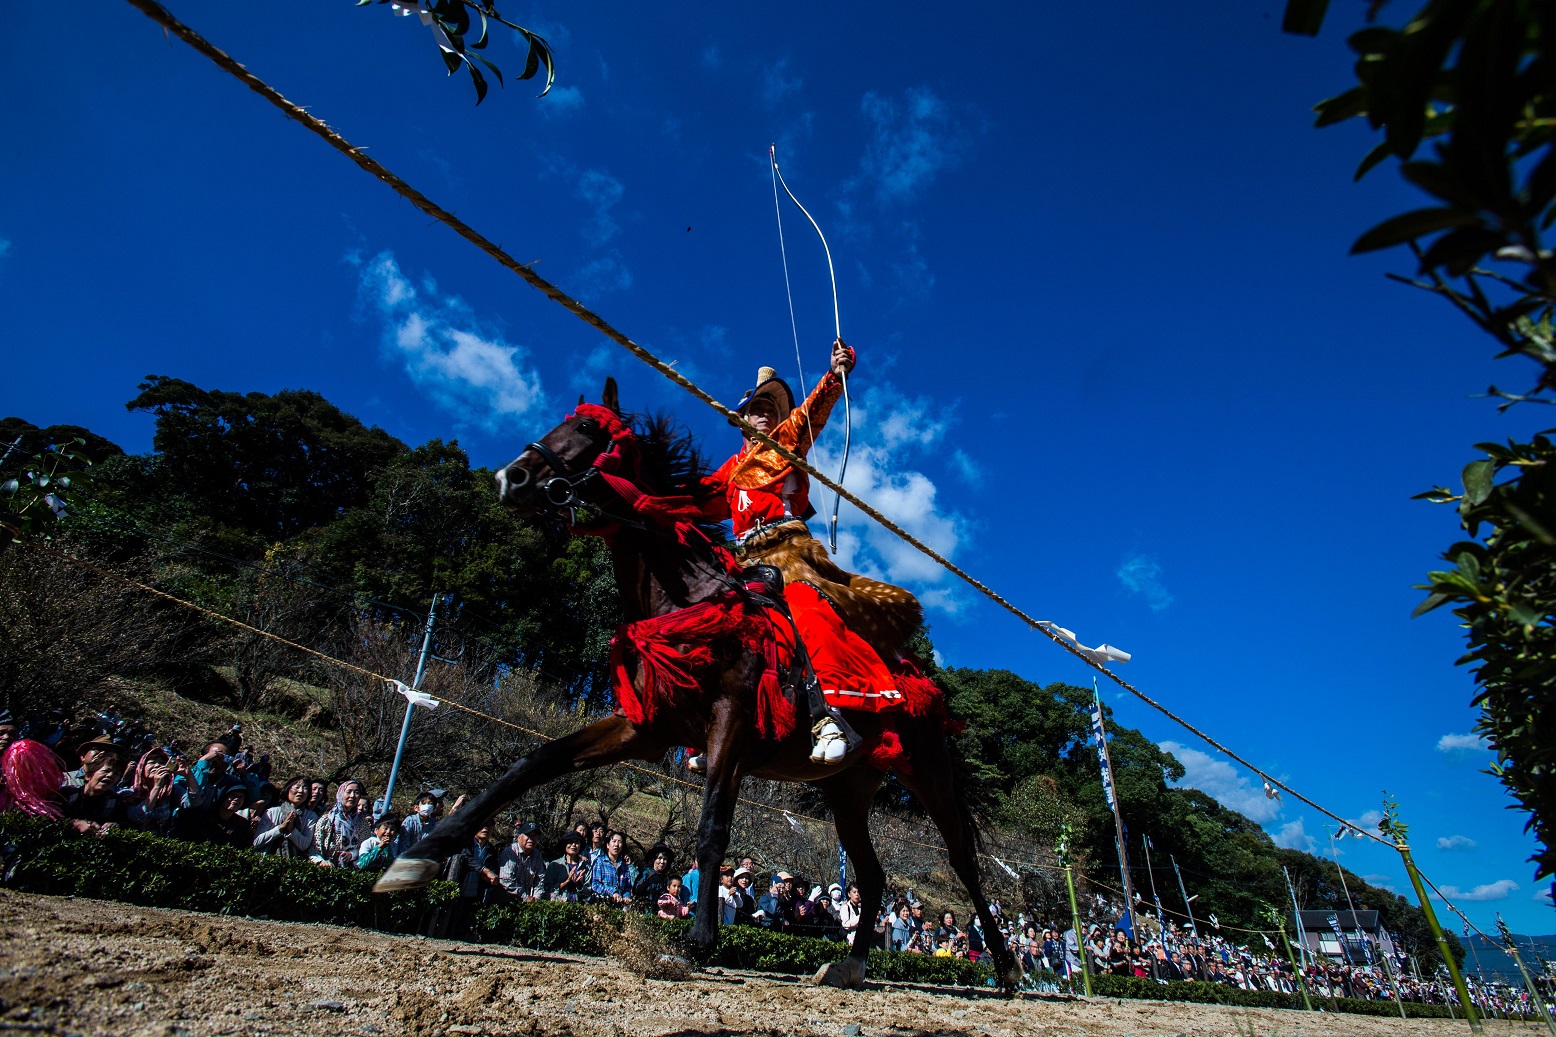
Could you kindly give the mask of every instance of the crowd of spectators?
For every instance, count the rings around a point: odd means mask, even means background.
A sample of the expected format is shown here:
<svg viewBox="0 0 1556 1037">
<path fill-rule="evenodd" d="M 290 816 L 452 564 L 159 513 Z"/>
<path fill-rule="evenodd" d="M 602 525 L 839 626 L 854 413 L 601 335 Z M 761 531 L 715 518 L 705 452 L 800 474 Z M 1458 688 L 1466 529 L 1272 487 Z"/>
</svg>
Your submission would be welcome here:
<svg viewBox="0 0 1556 1037">
<path fill-rule="evenodd" d="M 100 835 L 118 827 L 308 861 L 321 868 L 381 870 L 434 829 L 444 814 L 445 790 L 421 790 L 402 819 L 383 802 L 375 804 L 364 782 L 348 777 L 332 783 L 305 773 L 274 781 L 268 756 L 245 748 L 240 724 L 189 752 L 105 713 L 83 728 L 51 714 L 20 723 L 0 709 L 0 807 L 64 818 L 84 835 Z M 890 888 L 877 918 L 864 919 L 858 887 L 838 881 L 822 886 L 783 869 L 767 872 L 752 855 L 721 867 L 717 894 L 722 923 L 855 944 L 861 937 L 880 949 L 978 961 L 997 940 L 1020 961 L 1030 987 L 1079 989 L 1083 955 L 1093 975 L 1220 983 L 1251 991 L 1301 992 L 1291 961 L 1266 937 L 1240 932 L 1245 941 L 1122 910 L 1122 904 L 1096 895 L 1087 904 L 1080 940 L 1066 910 L 1062 924 L 1031 904 L 1009 916 L 996 899 L 990 906 L 998 930 L 990 934 L 976 915 L 964 922 L 951 910 L 930 911 L 914 891 Z M 679 871 L 674 850 L 661 842 L 634 856 L 626 835 L 599 821 L 548 834 L 534 821 L 518 821 L 505 843 L 491 823 L 477 831 L 471 843 L 444 864 L 443 876 L 461 887 L 461 908 L 440 922 L 438 935 L 456 935 L 475 906 L 537 899 L 605 904 L 671 919 L 689 916 L 699 892 L 698 870 Z M 1441 981 L 1386 974 L 1375 940 L 1367 964 L 1314 957 L 1298 964 L 1311 995 L 1387 1000 L 1395 982 L 1405 1000 L 1445 1004 L 1454 991 Z M 1475 991 L 1488 1007 L 1518 1012 L 1522 991 L 1493 986 Z M 60 757 L 80 764 L 66 771 Z"/>
</svg>

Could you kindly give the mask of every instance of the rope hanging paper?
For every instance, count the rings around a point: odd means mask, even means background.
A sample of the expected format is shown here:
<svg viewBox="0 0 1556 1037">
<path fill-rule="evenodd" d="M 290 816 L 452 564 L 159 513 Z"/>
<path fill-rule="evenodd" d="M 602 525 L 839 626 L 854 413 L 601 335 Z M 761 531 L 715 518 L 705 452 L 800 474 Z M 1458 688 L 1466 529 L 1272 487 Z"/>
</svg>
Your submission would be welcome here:
<svg viewBox="0 0 1556 1037">
<path fill-rule="evenodd" d="M 1269 775 L 1137 688 L 1038 621 L 800 457 L 758 430 L 679 372 L 554 285 L 355 146 L 321 120 L 301 108 L 179 20 L 155 0 L 128 0 L 128 2 L 303 126 L 428 215 L 449 228 L 612 341 L 716 411 L 746 435 L 766 445 L 917 550 L 1072 655 L 1102 673 L 1126 691 L 1271 784 L 1330 819 L 1350 827 L 1350 822 Z M 1375 833 L 1363 833 L 1383 845 L 1393 845 Z"/>
</svg>

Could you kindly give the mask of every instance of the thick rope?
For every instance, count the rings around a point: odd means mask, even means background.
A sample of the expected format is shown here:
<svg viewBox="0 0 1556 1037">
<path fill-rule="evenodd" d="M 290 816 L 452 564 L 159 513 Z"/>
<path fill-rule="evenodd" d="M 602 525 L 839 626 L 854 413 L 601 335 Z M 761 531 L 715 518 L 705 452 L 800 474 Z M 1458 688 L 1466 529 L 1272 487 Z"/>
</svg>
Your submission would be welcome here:
<svg viewBox="0 0 1556 1037">
<path fill-rule="evenodd" d="M 749 437 L 761 442 L 849 502 L 872 519 L 1090 667 L 1096 669 L 1125 690 L 1238 763 L 1321 814 L 1348 827 L 1357 827 L 1263 771 L 1085 654 L 1025 612 L 775 440 L 762 433 L 679 372 L 512 256 L 349 142 L 323 122 L 295 104 L 172 15 L 156 0 L 127 1 L 241 82 L 433 218 L 441 222 L 503 266 L 723 416 Z M 1379 835 L 1357 829 L 1381 844 L 1393 845 Z"/>
</svg>

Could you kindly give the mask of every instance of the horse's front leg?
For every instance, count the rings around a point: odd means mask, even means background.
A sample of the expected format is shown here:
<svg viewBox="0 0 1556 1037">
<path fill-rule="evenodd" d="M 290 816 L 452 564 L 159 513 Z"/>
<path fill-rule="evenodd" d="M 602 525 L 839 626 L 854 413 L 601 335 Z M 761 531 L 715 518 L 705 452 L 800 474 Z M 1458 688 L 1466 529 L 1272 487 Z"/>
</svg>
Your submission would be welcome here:
<svg viewBox="0 0 1556 1037">
<path fill-rule="evenodd" d="M 449 816 L 392 863 L 373 888 L 375 893 L 423 887 L 435 879 L 445 860 L 470 845 L 477 830 L 487 823 L 500 809 L 527 790 L 571 772 L 591 769 L 629 759 L 657 759 L 665 749 L 664 741 L 641 730 L 622 717 L 613 715 L 540 747 L 512 765 L 504 775 Z"/>
<path fill-rule="evenodd" d="M 697 832 L 698 899 L 687 949 L 695 959 L 708 960 L 715 950 L 722 908 L 719 871 L 728 847 L 733 815 L 749 755 L 751 724 L 733 698 L 727 696 L 715 703 L 707 740 L 707 764 L 704 804 Z"/>
</svg>

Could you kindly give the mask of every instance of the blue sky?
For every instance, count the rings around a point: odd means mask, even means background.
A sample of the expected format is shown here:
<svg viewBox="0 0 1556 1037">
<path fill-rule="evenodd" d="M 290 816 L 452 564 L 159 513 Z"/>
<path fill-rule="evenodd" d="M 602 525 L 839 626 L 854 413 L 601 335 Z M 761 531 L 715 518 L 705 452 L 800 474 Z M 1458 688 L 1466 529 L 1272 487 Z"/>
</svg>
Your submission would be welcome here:
<svg viewBox="0 0 1556 1037">
<path fill-rule="evenodd" d="M 500 5 L 556 45 L 558 84 L 547 99 L 514 82 L 476 109 L 468 82 L 444 78 L 428 33 L 413 20 L 341 2 L 310 5 L 306 22 L 271 4 L 176 5 L 175 11 L 271 83 L 725 401 L 735 401 L 763 363 L 797 379 L 766 149 L 776 142 L 786 178 L 826 230 L 836 260 L 843 336 L 860 349 L 848 485 L 1033 614 L 1135 653 L 1126 676 L 1276 775 L 1349 817 L 1364 820 L 1387 788 L 1401 799 L 1422 867 L 1485 927 L 1498 910 L 1520 931 L 1551 932 L 1555 920 L 1526 859 L 1534 848 L 1474 740 L 1460 633 L 1448 614 L 1410 620 L 1422 574 L 1457 533 L 1452 512 L 1408 498 L 1457 476 L 1474 442 L 1530 433 L 1543 416 L 1469 397 L 1528 377 L 1446 307 L 1383 278 L 1401 256 L 1347 257 L 1357 233 L 1418 202 L 1388 169 L 1350 183 L 1369 138 L 1359 125 L 1314 131 L 1308 107 L 1350 81 L 1343 11 L 1317 42 L 1280 35 L 1278 0 L 1179 7 L 1115 2 L 947 10 L 926 5 Z M 409 206 L 127 6 L 99 5 L 59 49 L 55 19 L 36 6 L 18 9 L 0 47 L 6 145 L 0 154 L 0 325 L 7 361 L 0 413 L 89 426 L 133 451 L 150 448 L 151 422 L 122 408 L 151 372 L 234 391 L 309 387 L 410 443 L 456 435 L 478 464 L 502 464 L 611 372 L 630 408 L 674 410 L 718 452 L 735 446 L 723 421 Z M 1089 681 L 1084 668 L 845 508 L 843 561 L 919 591 L 946 663 L 1013 669 L 1037 681 Z M 1263 798 L 1260 782 L 1131 698 L 1111 697 L 1120 720 L 1174 746 L 1196 785 L 1255 817 L 1282 843 L 1328 848 L 1317 815 Z M 819 244 L 794 210 L 783 219 L 803 358 L 812 380 L 828 352 L 833 301 Z M 1348 868 L 1406 890 L 1392 851 L 1344 843 Z M 839 421 L 816 455 L 832 471 L 842 442 Z M 492 56 L 512 70 L 522 54 L 501 31 Z"/>
</svg>

